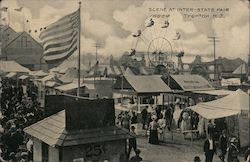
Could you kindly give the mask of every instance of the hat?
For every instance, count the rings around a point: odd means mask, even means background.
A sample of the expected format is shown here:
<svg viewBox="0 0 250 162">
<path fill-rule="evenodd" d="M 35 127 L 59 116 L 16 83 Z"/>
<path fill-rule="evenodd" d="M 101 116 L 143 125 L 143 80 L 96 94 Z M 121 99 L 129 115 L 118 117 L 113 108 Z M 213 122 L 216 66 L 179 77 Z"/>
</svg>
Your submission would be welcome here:
<svg viewBox="0 0 250 162">
<path fill-rule="evenodd" d="M 195 156 L 194 158 L 194 162 L 201 162 L 201 160 L 199 156 Z"/>
<path fill-rule="evenodd" d="M 238 142 L 237 138 L 233 137 L 230 139 L 231 144 L 232 143 Z"/>
<path fill-rule="evenodd" d="M 23 152 L 22 151 L 21 156 L 27 156 L 29 154 L 27 152 Z"/>
</svg>

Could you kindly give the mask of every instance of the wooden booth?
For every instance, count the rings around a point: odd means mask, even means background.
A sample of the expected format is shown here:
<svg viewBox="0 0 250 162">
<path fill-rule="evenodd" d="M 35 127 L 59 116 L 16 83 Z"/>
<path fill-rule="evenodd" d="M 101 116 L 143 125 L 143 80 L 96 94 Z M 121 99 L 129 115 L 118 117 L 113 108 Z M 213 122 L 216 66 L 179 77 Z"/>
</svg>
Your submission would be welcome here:
<svg viewBox="0 0 250 162">
<path fill-rule="evenodd" d="M 25 132 L 33 137 L 33 158 L 35 162 L 110 162 L 123 162 L 127 161 L 126 151 L 127 139 L 135 137 L 127 130 L 116 127 L 115 124 L 114 103 L 112 99 L 98 99 L 92 100 L 84 98 L 77 98 L 74 96 L 69 96 L 62 95 L 58 96 L 46 96 L 45 112 L 48 117 L 24 129 Z"/>
</svg>

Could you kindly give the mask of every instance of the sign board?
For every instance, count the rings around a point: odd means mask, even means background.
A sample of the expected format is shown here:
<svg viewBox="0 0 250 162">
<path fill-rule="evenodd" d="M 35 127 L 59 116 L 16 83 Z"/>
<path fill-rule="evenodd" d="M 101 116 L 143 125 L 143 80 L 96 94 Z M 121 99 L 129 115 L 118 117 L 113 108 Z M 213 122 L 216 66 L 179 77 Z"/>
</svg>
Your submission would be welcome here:
<svg viewBox="0 0 250 162">
<path fill-rule="evenodd" d="M 109 126 L 114 126 L 115 124 L 115 117 L 114 100 L 112 99 L 94 99 L 96 100 L 78 98 L 69 96 L 64 96 L 64 101 L 66 109 L 66 129 L 70 130 L 75 129 L 77 130 L 82 129 L 86 129 L 99 128 Z"/>
</svg>

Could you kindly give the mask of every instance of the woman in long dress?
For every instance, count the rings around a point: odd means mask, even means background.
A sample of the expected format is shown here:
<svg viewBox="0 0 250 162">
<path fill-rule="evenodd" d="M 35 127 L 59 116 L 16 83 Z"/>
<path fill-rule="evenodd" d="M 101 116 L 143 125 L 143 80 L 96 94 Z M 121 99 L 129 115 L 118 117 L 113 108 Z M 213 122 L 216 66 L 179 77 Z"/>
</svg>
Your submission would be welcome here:
<svg viewBox="0 0 250 162">
<path fill-rule="evenodd" d="M 176 102 L 175 105 L 173 116 L 173 121 L 174 123 L 173 124 L 174 128 L 179 128 L 179 126 L 178 122 L 182 111 L 180 107 L 180 103 L 178 102 Z"/>
<path fill-rule="evenodd" d="M 154 121 L 150 122 L 149 127 L 150 132 L 149 137 L 149 143 L 152 144 L 159 144 L 158 135 L 158 131 L 157 131 L 159 127 L 159 124 L 155 121 L 157 120 L 156 116 L 153 116 L 152 119 Z"/>
</svg>

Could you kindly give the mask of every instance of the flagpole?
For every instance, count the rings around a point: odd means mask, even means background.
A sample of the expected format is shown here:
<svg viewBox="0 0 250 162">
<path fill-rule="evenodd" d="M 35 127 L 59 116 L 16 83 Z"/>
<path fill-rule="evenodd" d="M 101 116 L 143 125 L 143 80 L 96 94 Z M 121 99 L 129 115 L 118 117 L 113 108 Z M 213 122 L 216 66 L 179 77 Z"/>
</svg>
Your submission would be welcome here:
<svg viewBox="0 0 250 162">
<path fill-rule="evenodd" d="M 78 47 L 78 51 L 79 49 L 78 54 L 78 83 L 77 94 L 78 98 L 80 95 L 80 78 L 81 78 L 80 76 L 81 72 L 80 74 L 81 62 L 81 49 L 80 51 L 81 47 L 80 49 L 81 43 L 81 1 L 79 1 L 79 12 L 80 16 L 79 21 L 79 26 L 78 33 L 79 31 L 78 36 L 78 44 L 79 42 Z"/>
</svg>

